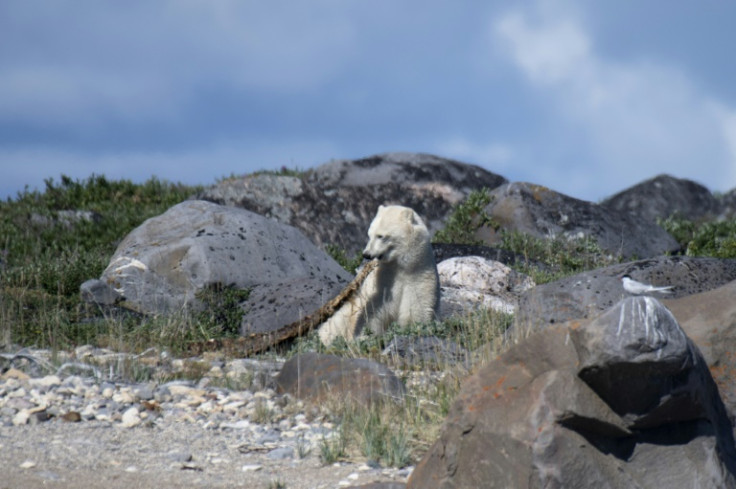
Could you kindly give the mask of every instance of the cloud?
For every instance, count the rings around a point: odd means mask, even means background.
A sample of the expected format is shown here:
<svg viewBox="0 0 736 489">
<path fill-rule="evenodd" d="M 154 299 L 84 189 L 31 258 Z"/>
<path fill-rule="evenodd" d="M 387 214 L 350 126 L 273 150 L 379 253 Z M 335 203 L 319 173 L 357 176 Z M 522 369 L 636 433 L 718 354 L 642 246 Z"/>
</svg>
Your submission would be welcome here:
<svg viewBox="0 0 736 489">
<path fill-rule="evenodd" d="M 334 0 L 249 2 L 226 0 L 211 2 L 176 0 L 156 2 L 126 2 L 125 7 L 105 2 L 86 2 L 60 1 L 51 6 L 31 1 L 5 4 L 0 13 L 12 22 L 3 22 L 0 34 L 0 120 L 24 121 L 35 126 L 62 125 L 70 123 L 97 124 L 102 118 L 129 121 L 173 121 L 180 117 L 194 99 L 223 89 L 243 93 L 301 93 L 331 80 L 349 58 L 353 40 L 353 26 L 345 8 Z"/>
<path fill-rule="evenodd" d="M 552 114 L 557 126 L 549 129 L 544 148 L 536 148 L 547 158 L 568 159 L 567 168 L 556 162 L 551 163 L 558 175 L 547 173 L 572 195 L 580 195 L 596 186 L 596 180 L 604 179 L 621 189 L 652 176 L 652 172 L 667 173 L 700 181 L 711 188 L 723 190 L 736 185 L 733 169 L 736 165 L 736 155 L 733 150 L 733 110 L 706 95 L 682 70 L 642 59 L 615 62 L 596 52 L 592 37 L 575 13 L 566 8 L 554 9 L 554 2 L 538 2 L 533 9 L 509 11 L 494 21 L 492 32 L 495 40 Z M 571 189 L 571 183 L 582 187 Z"/>
</svg>

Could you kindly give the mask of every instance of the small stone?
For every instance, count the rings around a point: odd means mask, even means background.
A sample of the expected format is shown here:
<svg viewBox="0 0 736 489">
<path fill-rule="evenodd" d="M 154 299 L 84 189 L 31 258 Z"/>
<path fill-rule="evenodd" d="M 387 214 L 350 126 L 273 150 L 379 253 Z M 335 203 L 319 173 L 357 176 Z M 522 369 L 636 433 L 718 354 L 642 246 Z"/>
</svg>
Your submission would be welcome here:
<svg viewBox="0 0 736 489">
<path fill-rule="evenodd" d="M 30 417 L 30 413 L 28 409 L 23 409 L 14 415 L 11 423 L 15 426 L 21 426 L 27 424 Z"/>
<path fill-rule="evenodd" d="M 36 466 L 36 464 L 34 461 L 28 460 L 21 463 L 19 467 L 23 469 L 28 469 L 32 468 Z"/>
<path fill-rule="evenodd" d="M 167 453 L 166 456 L 170 461 L 181 463 L 186 463 L 192 461 L 193 458 L 191 452 L 185 452 L 174 450 Z"/>
<path fill-rule="evenodd" d="M 115 402 L 122 404 L 131 404 L 137 401 L 135 394 L 129 389 L 127 388 L 113 394 L 112 399 Z"/>
<path fill-rule="evenodd" d="M 241 471 L 246 472 L 251 472 L 258 471 L 262 469 L 262 465 L 254 464 L 248 464 L 243 466 L 242 465 Z"/>
<path fill-rule="evenodd" d="M 61 417 L 64 421 L 69 422 L 80 422 L 82 418 L 80 413 L 76 411 L 70 411 L 61 416 Z"/>
<path fill-rule="evenodd" d="M 20 370 L 14 368 L 10 368 L 9 370 L 4 373 L 0 376 L 0 380 L 4 380 L 13 379 L 24 381 L 30 379 L 29 375 Z"/>
<path fill-rule="evenodd" d="M 143 384 L 136 387 L 133 391 L 138 398 L 145 401 L 150 401 L 154 399 L 154 392 L 153 387 L 147 384 Z"/>
<path fill-rule="evenodd" d="M 226 428 L 239 430 L 246 429 L 250 427 L 250 422 L 247 420 L 239 420 L 233 423 L 223 423 L 219 426 L 222 428 Z"/>
<path fill-rule="evenodd" d="M 121 426 L 125 428 L 131 428 L 136 426 L 140 424 L 141 420 L 139 410 L 135 407 L 131 407 L 125 411 L 122 415 Z"/>
<path fill-rule="evenodd" d="M 277 460 L 289 459 L 294 457 L 294 451 L 292 447 L 281 447 L 270 451 L 266 456 L 270 459 Z"/>
<path fill-rule="evenodd" d="M 22 387 L 20 387 L 8 393 L 7 396 L 9 398 L 16 398 L 25 397 L 27 394 L 27 390 Z"/>
<path fill-rule="evenodd" d="M 52 416 L 45 410 L 44 410 L 33 413 L 33 416 L 30 417 L 30 420 L 31 424 L 36 424 L 45 422 L 49 420 Z"/>
<path fill-rule="evenodd" d="M 47 389 L 61 385 L 61 380 L 58 376 L 54 375 L 49 375 L 44 377 L 35 379 L 29 379 L 29 386 L 48 390 Z"/>
</svg>

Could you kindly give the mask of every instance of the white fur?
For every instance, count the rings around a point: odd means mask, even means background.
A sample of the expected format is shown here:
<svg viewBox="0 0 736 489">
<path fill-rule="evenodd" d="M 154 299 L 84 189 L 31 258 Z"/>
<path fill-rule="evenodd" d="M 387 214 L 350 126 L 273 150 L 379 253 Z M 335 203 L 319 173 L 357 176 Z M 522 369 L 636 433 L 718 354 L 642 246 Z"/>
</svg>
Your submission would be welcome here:
<svg viewBox="0 0 736 489">
<path fill-rule="evenodd" d="M 369 241 L 362 255 L 367 259 L 377 259 L 379 263 L 377 268 L 368 275 L 356 294 L 319 328 L 319 337 L 326 346 L 340 335 L 351 341 L 367 327 L 376 334 L 382 334 L 392 322 L 405 325 L 415 322 L 427 322 L 435 317 L 439 301 L 439 289 L 438 276 L 428 230 L 421 218 L 411 208 L 399 206 L 380 206 L 368 232 Z"/>
</svg>

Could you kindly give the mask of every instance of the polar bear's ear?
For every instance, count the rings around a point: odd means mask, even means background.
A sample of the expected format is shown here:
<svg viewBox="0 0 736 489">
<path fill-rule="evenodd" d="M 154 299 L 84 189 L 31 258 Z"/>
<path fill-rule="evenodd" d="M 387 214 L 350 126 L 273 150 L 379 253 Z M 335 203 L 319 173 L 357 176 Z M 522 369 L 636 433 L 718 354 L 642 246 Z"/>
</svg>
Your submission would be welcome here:
<svg viewBox="0 0 736 489">
<path fill-rule="evenodd" d="M 401 211 L 401 215 L 403 219 L 404 219 L 412 224 L 416 224 L 416 213 L 410 208 L 403 208 Z"/>
</svg>

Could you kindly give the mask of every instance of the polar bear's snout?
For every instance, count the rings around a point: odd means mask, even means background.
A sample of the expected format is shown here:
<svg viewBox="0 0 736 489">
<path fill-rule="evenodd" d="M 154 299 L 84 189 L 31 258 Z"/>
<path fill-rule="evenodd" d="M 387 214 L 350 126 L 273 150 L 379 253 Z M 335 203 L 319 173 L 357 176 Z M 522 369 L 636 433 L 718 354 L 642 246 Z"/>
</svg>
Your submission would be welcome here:
<svg viewBox="0 0 736 489">
<path fill-rule="evenodd" d="M 363 258 L 369 260 L 377 259 L 380 261 L 387 260 L 391 254 L 393 247 L 391 241 L 387 235 L 377 235 L 375 236 L 369 236 L 369 240 L 363 252 Z"/>
</svg>

